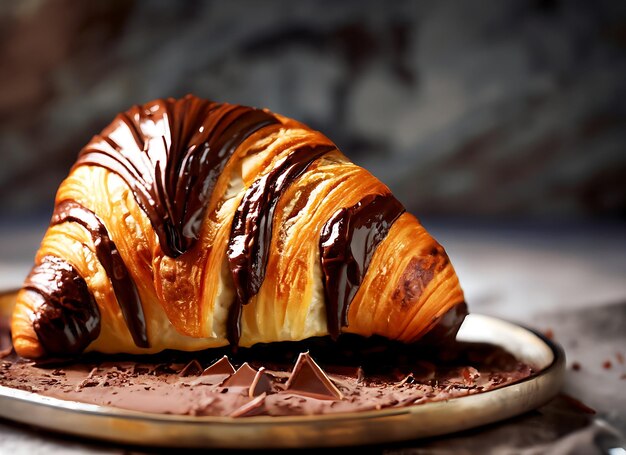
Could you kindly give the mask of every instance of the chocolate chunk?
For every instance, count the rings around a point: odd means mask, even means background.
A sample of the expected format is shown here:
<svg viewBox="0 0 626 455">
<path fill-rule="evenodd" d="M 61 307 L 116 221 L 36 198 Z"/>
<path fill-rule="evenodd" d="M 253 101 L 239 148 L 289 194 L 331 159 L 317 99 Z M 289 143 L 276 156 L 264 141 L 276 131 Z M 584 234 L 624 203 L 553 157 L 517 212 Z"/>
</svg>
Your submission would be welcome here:
<svg viewBox="0 0 626 455">
<path fill-rule="evenodd" d="M 310 356 L 308 352 L 300 354 L 294 367 L 290 377 L 286 384 L 286 390 L 298 394 L 324 400 L 341 400 L 343 397 L 339 390 L 320 367 Z"/>
<path fill-rule="evenodd" d="M 252 397 L 271 392 L 272 390 L 272 383 L 269 377 L 265 372 L 265 368 L 261 367 L 256 374 L 252 384 L 249 389 L 249 396 Z"/>
<path fill-rule="evenodd" d="M 178 374 L 180 377 L 199 376 L 204 371 L 201 365 L 198 361 L 194 359 L 187 364 Z"/>
<path fill-rule="evenodd" d="M 220 385 L 226 389 L 234 389 L 251 397 L 259 395 L 272 390 L 272 385 L 270 379 L 265 372 L 265 368 L 258 369 L 258 371 L 251 367 L 248 363 L 244 363 L 238 370 L 224 381 L 224 382 Z"/>
<path fill-rule="evenodd" d="M 208 367 L 202 372 L 202 376 L 215 375 L 221 375 L 226 374 L 231 375 L 235 373 L 235 369 L 231 363 L 226 355 L 221 358 Z"/>
<path fill-rule="evenodd" d="M 265 409 L 264 402 L 267 394 L 263 393 L 247 403 L 235 410 L 230 414 L 230 417 L 248 417 L 264 413 Z"/>
<path fill-rule="evenodd" d="M 248 388 L 252 385 L 256 375 L 257 371 L 253 368 L 246 362 L 233 374 L 225 380 L 221 385 L 228 388 L 233 387 L 243 387 Z"/>
</svg>

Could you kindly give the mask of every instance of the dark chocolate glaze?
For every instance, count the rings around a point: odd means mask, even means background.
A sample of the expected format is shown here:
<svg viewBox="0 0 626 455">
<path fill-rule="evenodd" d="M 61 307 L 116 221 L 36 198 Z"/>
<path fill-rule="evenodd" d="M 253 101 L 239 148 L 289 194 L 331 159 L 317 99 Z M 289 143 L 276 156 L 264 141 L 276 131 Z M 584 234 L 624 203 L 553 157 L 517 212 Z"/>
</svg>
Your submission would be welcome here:
<svg viewBox="0 0 626 455">
<path fill-rule="evenodd" d="M 341 332 L 341 328 L 347 326 L 347 317 L 350 303 L 357 292 L 378 244 L 385 238 L 394 222 L 405 210 L 401 203 L 391 194 L 380 195 L 376 194 L 366 196 L 353 206 L 338 210 L 323 226 L 320 237 L 320 256 L 323 275 L 328 331 L 335 340 Z"/>
<path fill-rule="evenodd" d="M 269 173 L 255 181 L 245 193 L 233 219 L 227 255 L 236 290 L 235 302 L 230 306 L 227 331 L 230 344 L 237 345 L 240 335 L 240 321 L 242 306 L 248 303 L 251 297 L 257 294 L 264 280 L 271 239 L 274 213 L 278 200 L 291 183 L 305 172 L 313 162 L 336 148 L 329 145 L 319 145 L 314 147 L 304 146 L 297 148 L 278 163 Z"/>
<path fill-rule="evenodd" d="M 50 225 L 54 225 L 66 222 L 76 222 L 88 230 L 92 237 L 96 255 L 104 268 L 110 280 L 124 318 L 134 341 L 137 346 L 146 348 L 150 347 L 147 334 L 145 316 L 138 291 L 115 244 L 111 239 L 108 231 L 99 217 L 93 212 L 75 201 L 65 200 L 56 205 Z"/>
<path fill-rule="evenodd" d="M 454 343 L 458 331 L 461 325 L 468 313 L 468 308 L 466 302 L 463 301 L 455 305 L 451 308 L 442 316 L 434 321 L 432 327 L 420 341 L 422 343 L 432 345 L 446 345 Z"/>
<path fill-rule="evenodd" d="M 140 106 L 136 106 L 121 114 L 82 150 L 75 166 L 88 165 L 103 166 L 123 178 L 132 190 L 137 202 L 146 213 L 158 236 L 163 253 L 171 257 L 177 257 L 189 249 L 197 240 L 204 213 L 218 178 L 237 147 L 252 134 L 265 126 L 278 123 L 277 118 L 265 111 L 243 106 L 215 103 L 190 96 L 177 100 L 173 99 L 159 100 Z"/>
<path fill-rule="evenodd" d="M 63 356 L 73 355 L 81 353 L 100 334 L 100 313 L 96 303 L 85 281 L 71 264 L 62 259 L 51 256 L 45 256 L 39 265 L 35 266 L 25 281 L 24 288 L 33 292 L 33 296 L 41 300 L 36 311 L 33 327 L 41 344 L 48 354 Z"/>
</svg>

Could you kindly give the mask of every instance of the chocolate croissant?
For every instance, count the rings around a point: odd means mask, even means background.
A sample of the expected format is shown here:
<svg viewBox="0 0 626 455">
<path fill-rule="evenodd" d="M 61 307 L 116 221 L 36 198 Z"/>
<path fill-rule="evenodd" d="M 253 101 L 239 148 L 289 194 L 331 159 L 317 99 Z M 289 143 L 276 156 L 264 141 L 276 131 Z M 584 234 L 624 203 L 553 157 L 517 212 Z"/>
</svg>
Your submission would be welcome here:
<svg viewBox="0 0 626 455">
<path fill-rule="evenodd" d="M 190 96 L 180 99 L 157 100 L 121 113 L 83 148 L 69 174 L 58 189 L 53 217 L 35 259 L 35 264 L 19 293 L 11 324 L 15 351 L 28 358 L 71 356 L 90 351 L 109 353 L 153 353 L 168 349 L 192 351 L 229 345 L 243 346 L 329 335 L 336 338 L 343 332 L 413 342 L 430 332 L 440 338 L 453 336 L 467 312 L 459 282 L 444 250 L 378 179 L 346 158 L 328 138 L 302 124 L 266 110 L 209 101 Z"/>
</svg>

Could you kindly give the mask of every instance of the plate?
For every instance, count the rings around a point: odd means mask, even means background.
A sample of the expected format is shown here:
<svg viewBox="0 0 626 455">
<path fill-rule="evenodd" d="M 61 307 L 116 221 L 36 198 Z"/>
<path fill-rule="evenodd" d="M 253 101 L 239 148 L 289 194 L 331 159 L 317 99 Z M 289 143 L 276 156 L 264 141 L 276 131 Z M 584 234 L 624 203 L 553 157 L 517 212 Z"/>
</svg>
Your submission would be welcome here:
<svg viewBox="0 0 626 455">
<path fill-rule="evenodd" d="M 184 416 L 151 414 L 46 397 L 33 393 L 0 386 L 0 417 L 62 433 L 126 444 L 189 448 L 292 448 L 380 444 L 443 435 L 499 421 L 534 409 L 546 403 L 560 391 L 565 368 L 565 354 L 558 345 L 533 330 L 493 317 L 471 313 L 465 320 L 458 334 L 458 339 L 463 341 L 492 343 L 501 346 L 521 360 L 534 366 L 539 373 L 524 380 L 498 389 L 445 401 L 374 411 L 333 415 L 274 417 L 263 416 L 242 418 Z M 15 298 L 15 293 L 0 294 L 0 315 L 9 313 Z"/>
</svg>

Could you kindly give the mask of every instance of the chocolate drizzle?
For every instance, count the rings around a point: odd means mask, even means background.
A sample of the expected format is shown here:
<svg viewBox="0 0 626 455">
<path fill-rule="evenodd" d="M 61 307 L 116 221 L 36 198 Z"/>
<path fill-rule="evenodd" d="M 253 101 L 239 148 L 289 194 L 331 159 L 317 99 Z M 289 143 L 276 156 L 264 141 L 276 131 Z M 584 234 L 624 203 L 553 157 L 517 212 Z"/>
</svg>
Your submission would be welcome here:
<svg viewBox="0 0 626 455">
<path fill-rule="evenodd" d="M 204 213 L 218 178 L 237 147 L 252 134 L 265 126 L 278 123 L 276 117 L 264 111 L 248 107 L 215 103 L 190 96 L 179 100 L 171 99 L 154 101 L 143 106 L 136 106 L 118 116 L 101 134 L 96 136 L 81 152 L 75 166 L 90 165 L 105 167 L 123 178 L 132 190 L 137 202 L 146 213 L 159 238 L 162 251 L 170 257 L 177 257 L 189 249 L 197 240 Z"/>
<path fill-rule="evenodd" d="M 329 145 L 319 145 L 314 147 L 304 146 L 295 149 L 275 166 L 269 173 L 255 181 L 245 193 L 233 219 L 227 255 L 236 290 L 236 300 L 231 306 L 228 319 L 228 337 L 231 344 L 237 345 L 240 335 L 240 321 L 242 306 L 248 303 L 251 297 L 257 294 L 264 280 L 272 234 L 273 216 L 278 200 L 291 183 L 305 172 L 313 162 L 336 148 Z"/>
<path fill-rule="evenodd" d="M 145 318 L 140 298 L 136 287 L 128 272 L 127 268 L 115 244 L 111 239 L 108 231 L 99 217 L 89 209 L 74 201 L 64 200 L 56 205 L 50 225 L 56 225 L 65 222 L 76 222 L 88 230 L 92 237 L 96 255 L 104 268 L 110 280 L 124 319 L 134 341 L 137 346 L 146 348 L 150 347 L 147 334 Z"/>
<path fill-rule="evenodd" d="M 99 309 L 85 281 L 71 264 L 62 259 L 51 256 L 45 256 L 39 265 L 35 266 L 25 281 L 24 288 L 34 292 L 41 300 L 35 314 L 33 326 L 39 340 L 48 354 L 63 356 L 79 354 L 99 335 L 101 319 Z"/>
<path fill-rule="evenodd" d="M 323 226 L 320 237 L 320 257 L 323 274 L 328 330 L 331 336 L 336 339 L 342 328 L 348 324 L 347 319 L 349 305 L 356 294 L 378 245 L 387 235 L 393 223 L 405 210 L 401 203 L 390 194 L 384 195 L 367 195 L 354 206 L 338 210 Z"/>
</svg>

